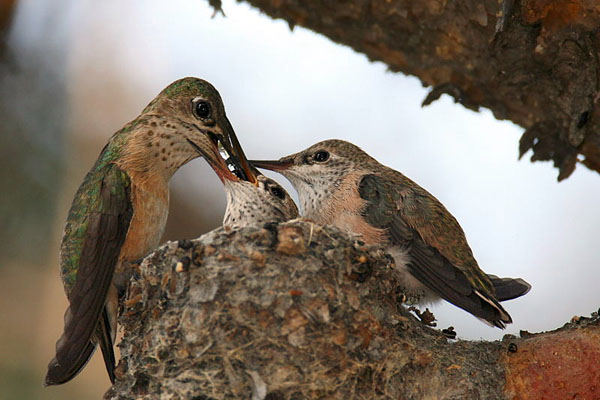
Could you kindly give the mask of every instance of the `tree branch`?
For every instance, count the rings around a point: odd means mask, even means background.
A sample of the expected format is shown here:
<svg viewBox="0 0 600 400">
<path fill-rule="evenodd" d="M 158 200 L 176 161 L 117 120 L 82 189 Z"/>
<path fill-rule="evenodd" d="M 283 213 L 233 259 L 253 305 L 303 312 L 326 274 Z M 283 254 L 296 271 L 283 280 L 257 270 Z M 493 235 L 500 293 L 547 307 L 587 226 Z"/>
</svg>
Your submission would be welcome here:
<svg viewBox="0 0 600 400">
<path fill-rule="evenodd" d="M 405 0 L 367 0 L 309 2 L 296 0 L 244 0 L 272 17 L 285 19 L 290 26 L 301 25 L 365 54 L 372 60 L 383 61 L 390 69 L 419 77 L 424 85 L 434 87 L 424 105 L 446 93 L 469 109 L 489 108 L 498 119 L 508 119 L 526 129 L 520 144 L 521 156 L 529 150 L 533 150 L 532 161 L 551 160 L 559 170 L 559 181 L 572 173 L 578 160 L 589 168 L 600 172 L 600 109 L 597 105 L 600 88 L 599 66 L 600 42 L 600 11 L 595 0 L 485 0 L 446 1 L 442 0 L 409 1 Z"/>
<path fill-rule="evenodd" d="M 379 249 L 369 248 L 333 228 L 323 228 L 306 221 L 293 221 L 284 224 L 230 231 L 219 229 L 193 241 L 170 242 L 145 259 L 132 279 L 121 322 L 124 332 L 115 386 L 105 395 L 105 399 L 223 399 L 227 398 L 278 399 L 360 399 L 413 398 L 458 399 L 543 398 L 542 393 L 551 393 L 560 398 L 593 398 L 599 396 L 600 324 L 597 314 L 592 318 L 582 318 L 556 331 L 493 342 L 449 341 L 441 332 L 427 327 L 410 315 L 400 303 L 401 293 L 396 281 L 391 258 Z"/>
</svg>

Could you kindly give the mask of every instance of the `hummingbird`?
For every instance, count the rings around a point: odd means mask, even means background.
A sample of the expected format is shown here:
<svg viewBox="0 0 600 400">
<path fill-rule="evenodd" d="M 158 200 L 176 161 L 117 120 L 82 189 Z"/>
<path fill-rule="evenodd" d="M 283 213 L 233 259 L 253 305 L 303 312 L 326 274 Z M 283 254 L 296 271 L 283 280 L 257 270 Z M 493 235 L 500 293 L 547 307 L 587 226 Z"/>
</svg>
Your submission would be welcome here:
<svg viewBox="0 0 600 400">
<path fill-rule="evenodd" d="M 167 219 L 169 199 L 169 180 L 178 169 L 192 159 L 203 156 L 212 162 L 212 157 L 227 157 L 223 162 L 246 179 L 255 179 L 225 112 L 219 93 L 209 82 L 196 78 L 188 77 L 174 82 L 164 89 L 139 115 L 111 137 L 77 191 L 68 214 L 60 249 L 60 272 L 69 304 L 64 317 L 64 331 L 56 345 L 56 356 L 49 362 L 45 385 L 62 384 L 72 379 L 83 369 L 99 344 L 110 380 L 114 383 L 115 356 L 113 348 L 116 332 L 118 301 L 125 291 L 131 272 L 131 263 L 142 258 L 159 244 Z"/>
<path fill-rule="evenodd" d="M 223 226 L 240 227 L 269 222 L 282 222 L 297 218 L 299 214 L 296 204 L 286 190 L 274 180 L 262 174 L 252 167 L 243 174 L 236 170 L 234 166 L 228 166 L 223 158 L 206 154 L 204 156 L 207 160 L 223 184 L 226 193 L 227 205 L 223 220 Z"/>
<path fill-rule="evenodd" d="M 442 298 L 477 317 L 490 325 L 502 328 L 513 320 L 499 302 L 527 294 L 531 286 L 522 279 L 504 278 L 486 274 L 480 269 L 459 223 L 440 201 L 416 183 L 401 173 L 383 165 L 352 143 L 340 140 L 327 140 L 318 143 L 300 152 L 275 160 L 249 161 L 253 166 L 279 172 L 290 181 L 298 193 L 303 216 L 323 225 L 330 224 L 344 231 L 359 235 L 366 244 L 384 246 L 393 257 L 404 288 L 411 299 L 418 303 L 435 301 Z"/>
</svg>

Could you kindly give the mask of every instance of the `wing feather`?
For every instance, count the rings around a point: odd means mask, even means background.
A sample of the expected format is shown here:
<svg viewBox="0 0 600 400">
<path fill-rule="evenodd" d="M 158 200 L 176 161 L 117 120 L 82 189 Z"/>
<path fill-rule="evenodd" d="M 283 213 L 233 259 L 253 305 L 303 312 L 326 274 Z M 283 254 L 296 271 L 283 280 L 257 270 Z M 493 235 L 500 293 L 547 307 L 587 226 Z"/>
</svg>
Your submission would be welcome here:
<svg viewBox="0 0 600 400">
<path fill-rule="evenodd" d="M 121 248 L 125 239 L 133 211 L 129 193 L 130 181 L 126 174 L 113 164 L 109 164 L 101 171 L 99 182 L 95 182 L 87 177 L 77 195 L 88 190 L 86 199 L 77 198 L 79 209 L 87 211 L 80 222 L 71 226 L 69 231 L 82 237 L 65 237 L 63 242 L 71 240 L 80 244 L 80 254 L 69 253 L 67 262 L 76 263 L 76 273 L 74 282 L 68 294 L 70 304 L 66 314 L 64 331 L 57 343 L 56 356 L 49 364 L 46 379 L 46 385 L 63 383 L 75 376 L 87 362 L 91 354 L 89 350 L 90 342 L 98 340 L 92 338 L 97 329 L 101 329 L 96 336 L 105 337 L 99 319 L 104 310 L 105 303 Z M 78 212 L 75 201 L 70 214 Z M 98 185 L 97 190 L 92 186 L 93 182 Z M 110 353 L 104 357 L 111 358 Z"/>
<path fill-rule="evenodd" d="M 359 185 L 360 196 L 367 202 L 362 214 L 372 225 L 386 229 L 391 244 L 407 251 L 410 257 L 408 268 L 411 274 L 427 287 L 449 302 L 499 327 L 511 322 L 510 317 L 494 297 L 494 290 L 488 278 L 479 268 L 466 241 L 463 231 L 453 217 L 434 197 L 399 173 L 389 170 L 396 175 L 391 179 L 373 174 L 365 175 Z"/>
</svg>

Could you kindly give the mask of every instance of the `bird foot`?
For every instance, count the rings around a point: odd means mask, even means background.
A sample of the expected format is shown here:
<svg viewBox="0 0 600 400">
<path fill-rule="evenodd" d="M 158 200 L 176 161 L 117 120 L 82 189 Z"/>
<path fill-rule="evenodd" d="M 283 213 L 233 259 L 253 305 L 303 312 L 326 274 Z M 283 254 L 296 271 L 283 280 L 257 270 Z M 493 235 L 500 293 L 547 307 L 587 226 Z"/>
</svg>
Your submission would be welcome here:
<svg viewBox="0 0 600 400">
<path fill-rule="evenodd" d="M 419 319 L 419 320 L 427 326 L 434 327 L 438 325 L 433 321 L 437 321 L 433 313 L 427 308 L 422 312 L 415 307 L 413 306 L 409 306 L 408 310 L 413 312 Z"/>
</svg>

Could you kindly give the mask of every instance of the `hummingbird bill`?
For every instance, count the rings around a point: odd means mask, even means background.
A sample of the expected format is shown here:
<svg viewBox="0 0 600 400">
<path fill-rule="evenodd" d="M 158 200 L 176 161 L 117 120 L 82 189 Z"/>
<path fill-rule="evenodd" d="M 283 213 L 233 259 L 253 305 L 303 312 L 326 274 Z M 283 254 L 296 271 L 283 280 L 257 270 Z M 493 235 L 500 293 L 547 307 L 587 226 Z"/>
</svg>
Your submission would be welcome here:
<svg viewBox="0 0 600 400">
<path fill-rule="evenodd" d="M 522 279 L 502 278 L 484 273 L 478 265 L 461 227 L 456 219 L 433 195 L 401 173 L 383 165 L 354 144 L 340 140 L 325 140 L 297 153 L 275 160 L 249 161 L 253 166 L 279 172 L 290 181 L 298 193 L 303 216 L 323 225 L 332 225 L 343 231 L 359 235 L 366 244 L 384 246 L 393 257 L 407 297 L 417 303 L 436 301 L 441 298 L 459 307 L 492 326 L 503 328 L 513 320 L 499 302 L 522 296 L 532 287 Z"/>
<path fill-rule="evenodd" d="M 60 272 L 69 304 L 64 316 L 64 330 L 56 345 L 56 356 L 49 362 L 45 385 L 63 384 L 74 378 L 84 367 L 99 345 L 110 380 L 115 383 L 115 358 L 113 346 L 116 334 L 118 304 L 127 287 L 132 262 L 141 259 L 158 245 L 166 225 L 169 203 L 169 180 L 179 168 L 193 159 L 202 156 L 213 164 L 217 158 L 244 179 L 254 176 L 228 119 L 219 93 L 209 82 L 196 78 L 188 77 L 174 82 L 161 91 L 137 117 L 112 135 L 75 194 L 67 219 L 60 250 Z"/>
<path fill-rule="evenodd" d="M 257 170 L 251 167 L 243 175 L 237 169 L 227 165 L 223 158 L 206 154 L 205 157 L 223 184 L 226 194 L 227 204 L 222 225 L 236 228 L 270 222 L 284 222 L 298 217 L 298 208 L 286 190 L 274 180 L 262 174 Z"/>
</svg>

